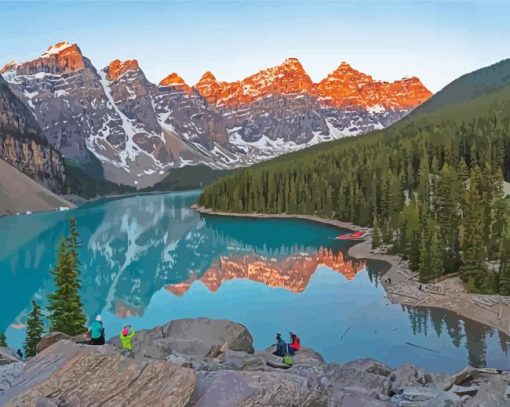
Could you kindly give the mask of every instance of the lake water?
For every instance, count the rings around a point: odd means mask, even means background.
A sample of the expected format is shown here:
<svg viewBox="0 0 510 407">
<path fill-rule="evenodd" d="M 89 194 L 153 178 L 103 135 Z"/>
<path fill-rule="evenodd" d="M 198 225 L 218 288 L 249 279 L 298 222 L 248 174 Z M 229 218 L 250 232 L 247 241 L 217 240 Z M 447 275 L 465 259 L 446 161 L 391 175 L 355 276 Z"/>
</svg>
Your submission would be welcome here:
<svg viewBox="0 0 510 407">
<path fill-rule="evenodd" d="M 49 271 L 54 264 L 56 247 L 61 236 L 67 232 L 69 215 L 75 215 L 82 243 L 80 254 L 83 303 L 88 317 L 103 316 L 108 337 L 117 335 L 124 324 L 129 323 L 136 329 L 150 328 L 176 318 L 201 316 L 234 320 L 245 324 L 253 334 L 257 350 L 272 344 L 276 331 L 286 335 L 289 330 L 299 333 L 303 345 L 316 349 L 329 361 L 343 362 L 362 357 L 375 358 L 394 367 L 404 363 L 413 363 L 432 371 L 453 372 L 468 364 L 509 369 L 508 353 L 508 337 L 483 325 L 459 318 L 456 314 L 425 308 L 416 309 L 388 303 L 377 278 L 388 266 L 383 262 L 351 260 L 345 253 L 351 243 L 333 239 L 344 230 L 300 220 L 252 219 L 201 216 L 188 208 L 197 200 L 198 192 L 149 195 L 97 202 L 72 211 L 35 214 L 0 219 L 0 331 L 5 332 L 10 346 L 20 347 L 24 339 L 26 317 L 34 298 L 45 308 L 47 295 L 53 288 Z"/>
</svg>

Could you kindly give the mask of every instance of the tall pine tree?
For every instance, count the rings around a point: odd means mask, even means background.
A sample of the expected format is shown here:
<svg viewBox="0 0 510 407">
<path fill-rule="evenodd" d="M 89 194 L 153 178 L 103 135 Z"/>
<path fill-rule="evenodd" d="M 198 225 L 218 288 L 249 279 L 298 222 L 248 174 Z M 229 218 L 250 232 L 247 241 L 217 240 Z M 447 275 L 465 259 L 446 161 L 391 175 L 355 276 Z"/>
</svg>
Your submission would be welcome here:
<svg viewBox="0 0 510 407">
<path fill-rule="evenodd" d="M 41 319 L 41 311 L 39 305 L 34 301 L 32 301 L 32 310 L 28 316 L 27 325 L 27 335 L 24 344 L 24 348 L 26 357 L 30 357 L 35 356 L 36 352 L 36 345 L 41 339 L 42 334 L 44 329 L 43 323 Z"/>
<path fill-rule="evenodd" d="M 4 333 L 0 333 L 0 347 L 7 347 L 7 344 L 6 337 Z"/>
<path fill-rule="evenodd" d="M 72 336 L 83 333 L 85 330 L 86 319 L 79 294 L 81 283 L 79 277 L 79 262 L 78 258 L 79 238 L 74 218 L 70 219 L 70 236 L 67 238 L 62 238 L 58 248 L 56 265 L 52 272 L 54 278 L 56 291 L 48 296 L 49 305 L 48 308 L 50 312 L 49 317 L 51 331 L 57 331 L 65 333 Z"/>
<path fill-rule="evenodd" d="M 481 289 L 484 285 L 488 271 L 486 263 L 485 241 L 483 237 L 484 233 L 483 214 L 483 199 L 480 190 L 480 172 L 478 168 L 474 168 L 471 173 L 468 195 L 464 211 L 463 227 L 462 262 L 460 269 L 460 274 L 462 279 L 466 284 L 469 291 L 473 291 Z"/>
</svg>

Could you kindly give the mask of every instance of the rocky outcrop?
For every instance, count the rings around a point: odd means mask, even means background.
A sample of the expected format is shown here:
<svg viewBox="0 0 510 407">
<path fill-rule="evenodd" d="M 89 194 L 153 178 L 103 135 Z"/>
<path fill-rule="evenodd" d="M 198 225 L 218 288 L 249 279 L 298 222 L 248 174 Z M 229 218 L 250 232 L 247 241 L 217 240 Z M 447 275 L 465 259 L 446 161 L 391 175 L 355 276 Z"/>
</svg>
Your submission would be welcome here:
<svg viewBox="0 0 510 407">
<path fill-rule="evenodd" d="M 0 75 L 0 158 L 2 158 L 17 169 L 43 185 L 54 192 L 63 192 L 65 178 L 63 162 L 59 154 L 51 148 L 45 139 L 41 135 L 41 130 L 35 118 L 26 106 L 13 94 L 8 85 Z"/>
<path fill-rule="evenodd" d="M 117 340 L 112 341 L 115 346 L 94 347 L 71 342 L 77 338 L 63 338 L 56 342 L 60 334 L 52 335 L 45 343 L 55 342 L 25 364 L 15 361 L 0 368 L 0 404 L 10 406 L 20 405 L 35 406 L 76 405 L 171 405 L 176 407 L 213 406 L 333 406 L 344 407 L 365 406 L 464 407 L 508 405 L 510 394 L 510 373 L 481 369 L 467 368 L 455 375 L 430 374 L 415 366 L 407 365 L 394 369 L 374 360 L 362 359 L 343 364 L 326 363 L 320 354 L 306 347 L 295 355 L 293 367 L 283 365 L 280 358 L 272 354 L 273 348 L 252 353 L 252 339 L 245 327 L 233 322 L 200 318 L 174 321 L 150 330 L 141 331 L 136 334 L 134 352 L 129 354 L 117 348 Z"/>
<path fill-rule="evenodd" d="M 99 405 L 112 406 L 124 405 L 185 406 L 188 402 L 196 384 L 196 375 L 194 371 L 165 361 L 146 360 L 127 358 L 111 347 L 95 347 L 84 345 L 79 345 L 67 340 L 62 340 L 43 351 L 27 363 L 22 374 L 7 393 L 0 396 L 0 404 L 7 406 Z"/>
<path fill-rule="evenodd" d="M 4 347 L 0 347 L 0 366 L 3 365 L 7 365 L 13 363 L 19 362 L 19 358 L 10 350 L 9 349 Z"/>
</svg>

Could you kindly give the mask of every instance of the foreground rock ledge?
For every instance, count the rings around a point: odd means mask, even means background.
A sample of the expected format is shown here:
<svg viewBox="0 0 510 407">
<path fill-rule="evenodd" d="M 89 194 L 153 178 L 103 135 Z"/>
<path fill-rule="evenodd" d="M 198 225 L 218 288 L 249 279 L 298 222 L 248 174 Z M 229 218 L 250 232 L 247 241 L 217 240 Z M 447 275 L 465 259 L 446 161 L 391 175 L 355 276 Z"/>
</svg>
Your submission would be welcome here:
<svg viewBox="0 0 510 407">
<path fill-rule="evenodd" d="M 281 364 L 281 358 L 273 357 L 271 348 L 254 353 L 252 336 L 243 325 L 229 321 L 200 318 L 179 320 L 137 333 L 134 351 L 129 355 L 120 350 L 116 339 L 106 346 L 94 347 L 78 343 L 83 338 L 72 338 L 60 333 L 52 333 L 42 340 L 38 347 L 40 354 L 23 364 L 13 355 L 4 349 L 0 349 L 3 363 L 0 367 L 0 405 L 13 406 L 117 406 L 122 405 L 151 406 L 219 406 L 223 407 L 246 406 L 338 406 L 342 407 L 373 406 L 505 406 L 510 404 L 510 374 L 467 368 L 455 375 L 430 374 L 414 366 L 406 365 L 392 369 L 374 360 L 364 359 L 341 365 L 325 363 L 321 355 L 307 347 L 297 354 L 293 368 L 287 368 Z"/>
</svg>

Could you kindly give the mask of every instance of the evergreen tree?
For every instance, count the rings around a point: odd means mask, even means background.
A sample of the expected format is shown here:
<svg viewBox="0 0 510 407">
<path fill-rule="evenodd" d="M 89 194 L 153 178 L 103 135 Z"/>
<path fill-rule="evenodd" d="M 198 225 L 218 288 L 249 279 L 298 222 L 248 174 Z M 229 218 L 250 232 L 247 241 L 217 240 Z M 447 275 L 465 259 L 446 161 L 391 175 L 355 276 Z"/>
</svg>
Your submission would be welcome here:
<svg viewBox="0 0 510 407">
<path fill-rule="evenodd" d="M 72 336 L 85 332 L 86 319 L 79 294 L 80 288 L 78 250 L 79 244 L 78 233 L 76 229 L 74 218 L 70 219 L 70 235 L 67 239 L 62 237 L 58 250 L 56 267 L 51 271 L 54 278 L 56 291 L 48 296 L 49 305 L 48 305 L 50 325 L 51 330 L 65 333 Z"/>
<path fill-rule="evenodd" d="M 461 278 L 467 285 L 468 291 L 475 291 L 483 287 L 488 271 L 486 263 L 485 243 L 483 235 L 484 230 L 482 197 L 480 191 L 480 171 L 476 167 L 472 172 L 470 179 L 469 190 L 464 213 L 463 226 L 463 240 L 462 249 L 463 253 L 460 271 Z"/>
<path fill-rule="evenodd" d="M 382 244 L 382 234 L 378 224 L 377 218 L 375 218 L 374 221 L 373 233 L 372 238 L 372 248 L 375 249 L 381 246 Z"/>
<path fill-rule="evenodd" d="M 39 305 L 34 301 L 32 301 L 32 310 L 28 316 L 27 325 L 27 335 L 24 344 L 24 348 L 26 357 L 30 357 L 35 356 L 36 352 L 36 346 L 41 339 L 44 328 L 43 323 L 41 319 L 41 311 Z"/>
<path fill-rule="evenodd" d="M 400 215 L 399 250 L 403 255 L 405 259 L 409 260 L 409 264 L 412 271 L 418 271 L 419 267 L 420 224 L 418 208 L 413 198 L 409 204 L 405 206 Z"/>
<path fill-rule="evenodd" d="M 510 295 L 510 241 L 506 238 L 501 242 L 500 257 L 499 284 L 499 294 L 507 296 Z"/>
<path fill-rule="evenodd" d="M 7 347 L 7 344 L 6 337 L 4 333 L 0 333 L 0 347 Z"/>
<path fill-rule="evenodd" d="M 442 252 L 440 244 L 440 240 L 438 236 L 438 228 L 433 224 L 432 229 L 430 236 L 429 249 L 429 259 L 431 270 L 430 274 L 433 279 L 443 276 L 444 272 L 444 268 Z"/>
</svg>

